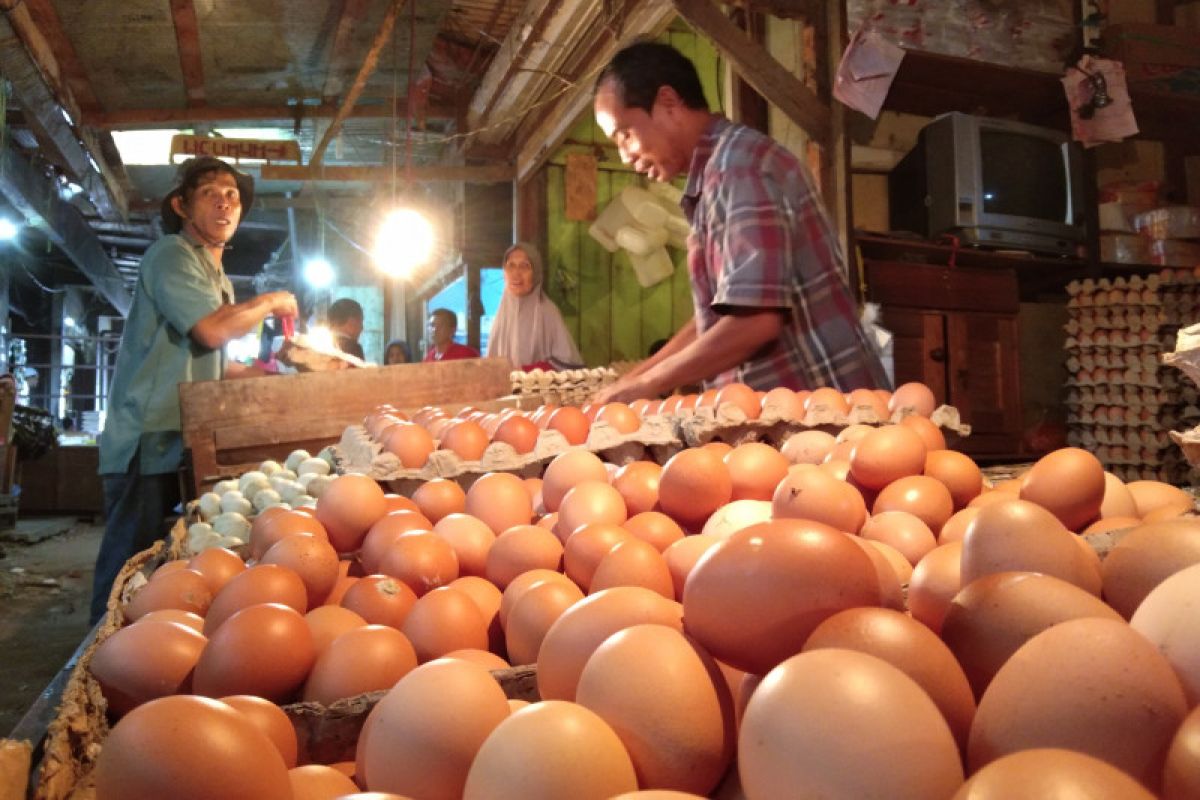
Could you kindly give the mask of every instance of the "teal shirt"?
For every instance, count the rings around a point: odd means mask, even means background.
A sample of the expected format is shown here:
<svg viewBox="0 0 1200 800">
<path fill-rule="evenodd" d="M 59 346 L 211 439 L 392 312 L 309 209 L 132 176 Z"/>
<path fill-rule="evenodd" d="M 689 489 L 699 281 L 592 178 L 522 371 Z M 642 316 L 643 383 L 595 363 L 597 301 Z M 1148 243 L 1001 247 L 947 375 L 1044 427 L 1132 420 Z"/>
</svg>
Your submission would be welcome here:
<svg viewBox="0 0 1200 800">
<path fill-rule="evenodd" d="M 209 350 L 187 336 L 198 321 L 234 299 L 230 280 L 202 245 L 184 233 L 164 236 L 147 250 L 141 262 L 134 301 L 124 329 L 110 393 L 105 427 L 100 439 L 99 474 L 124 474 L 137 453 L 141 474 L 174 473 L 182 463 L 183 446 L 180 417 L 179 386 L 182 382 L 221 379 L 224 366 L 222 349 Z"/>
</svg>

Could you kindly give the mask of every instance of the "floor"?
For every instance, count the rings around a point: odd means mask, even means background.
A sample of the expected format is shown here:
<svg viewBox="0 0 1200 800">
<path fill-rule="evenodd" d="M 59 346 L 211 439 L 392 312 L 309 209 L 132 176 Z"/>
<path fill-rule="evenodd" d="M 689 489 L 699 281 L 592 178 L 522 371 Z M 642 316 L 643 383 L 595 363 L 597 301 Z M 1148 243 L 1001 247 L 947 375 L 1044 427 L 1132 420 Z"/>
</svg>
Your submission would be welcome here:
<svg viewBox="0 0 1200 800">
<path fill-rule="evenodd" d="M 16 530 L 0 531 L 0 707 L 0 737 L 7 736 L 77 648 L 89 631 L 87 621 L 93 564 L 103 530 L 99 523 L 67 517 L 37 517 L 19 520 Z"/>
</svg>

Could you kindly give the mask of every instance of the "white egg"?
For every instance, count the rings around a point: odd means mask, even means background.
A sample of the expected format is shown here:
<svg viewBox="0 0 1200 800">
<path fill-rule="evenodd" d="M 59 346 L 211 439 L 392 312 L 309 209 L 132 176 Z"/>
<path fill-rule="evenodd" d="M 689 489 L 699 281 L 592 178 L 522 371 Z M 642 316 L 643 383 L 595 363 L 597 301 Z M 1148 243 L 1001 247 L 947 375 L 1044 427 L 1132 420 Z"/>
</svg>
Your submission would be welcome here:
<svg viewBox="0 0 1200 800">
<path fill-rule="evenodd" d="M 266 484 L 267 480 L 267 476 L 263 472 L 256 470 L 245 472 L 238 480 L 238 489 L 245 494 L 246 486 L 252 483 L 261 483 Z"/>
<path fill-rule="evenodd" d="M 205 521 L 209 520 L 221 513 L 222 509 L 221 504 L 221 496 L 214 492 L 208 492 L 201 495 L 197 501 L 197 506 L 201 516 Z"/>
<path fill-rule="evenodd" d="M 227 492 L 221 496 L 220 507 L 223 512 L 231 512 L 243 515 L 247 515 L 251 513 L 253 509 L 252 503 L 241 492 L 236 490 L 232 490 Z"/>
<path fill-rule="evenodd" d="M 272 506 L 282 504 L 282 499 L 279 493 L 272 489 L 268 488 L 264 488 L 255 493 L 252 501 L 255 508 L 259 513 Z"/>
<path fill-rule="evenodd" d="M 232 549 L 245 544 L 245 540 L 236 536 L 224 536 L 219 538 L 217 545 L 218 546 L 228 549 Z"/>
<path fill-rule="evenodd" d="M 213 546 L 222 538 L 209 523 L 202 522 L 192 524 L 188 529 L 187 543 L 188 551 L 194 554 Z"/>
<path fill-rule="evenodd" d="M 285 461 L 284 466 L 288 469 L 295 471 L 299 463 L 311 457 L 307 450 L 297 449 L 288 455 Z"/>
<path fill-rule="evenodd" d="M 305 507 L 315 507 L 317 502 L 316 498 L 306 494 L 302 494 L 295 497 L 292 501 L 292 505 L 294 508 Z"/>
<path fill-rule="evenodd" d="M 238 490 L 238 480 L 226 479 L 216 483 L 212 489 L 213 492 L 219 495 L 223 495 L 227 492 L 233 490 Z"/>
<path fill-rule="evenodd" d="M 309 483 L 314 479 L 322 476 L 317 473 L 306 473 L 297 477 L 296 481 L 300 486 L 306 490 Z"/>
<path fill-rule="evenodd" d="M 258 470 L 269 477 L 273 475 L 283 468 L 277 461 L 271 460 L 265 460 L 260 466 Z"/>
<path fill-rule="evenodd" d="M 270 477 L 292 480 L 296 480 L 298 476 L 294 470 L 284 468 Z"/>
<path fill-rule="evenodd" d="M 335 449 L 332 445 L 324 447 L 318 454 L 317 457 L 325 461 L 330 465 L 331 469 L 335 467 Z"/>
<path fill-rule="evenodd" d="M 306 487 L 307 494 L 315 498 L 319 498 L 324 491 L 333 482 L 334 477 L 326 475 L 319 475 L 309 481 Z"/>
<path fill-rule="evenodd" d="M 321 475 L 327 475 L 331 472 L 331 467 L 329 463 L 323 459 L 319 458 L 309 458 L 299 464 L 296 472 L 300 475 L 311 473 L 315 473 Z"/>
<path fill-rule="evenodd" d="M 248 539 L 250 531 L 250 523 L 242 514 L 234 512 L 228 512 L 220 515 L 212 520 L 212 527 L 214 531 L 222 536 L 236 536 L 244 540 Z"/>
</svg>

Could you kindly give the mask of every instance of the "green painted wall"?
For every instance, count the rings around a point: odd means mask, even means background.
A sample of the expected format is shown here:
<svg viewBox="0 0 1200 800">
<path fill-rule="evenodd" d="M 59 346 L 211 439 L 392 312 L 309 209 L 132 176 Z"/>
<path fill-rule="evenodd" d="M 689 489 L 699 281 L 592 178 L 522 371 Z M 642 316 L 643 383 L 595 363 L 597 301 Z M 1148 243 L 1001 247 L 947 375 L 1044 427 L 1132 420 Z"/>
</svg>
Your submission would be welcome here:
<svg viewBox="0 0 1200 800">
<path fill-rule="evenodd" d="M 601 210 L 626 186 L 644 184 L 646 180 L 621 163 L 616 151 L 597 126 L 589 110 L 547 166 L 547 292 L 557 304 L 589 367 L 645 358 L 649 347 L 657 339 L 668 338 L 694 314 L 684 251 L 669 249 L 677 268 L 671 278 L 647 289 L 641 287 L 623 250 L 611 255 L 587 233 L 590 223 L 565 220 L 565 156 L 573 152 L 594 153 L 599 161 L 596 209 Z M 678 23 L 659 39 L 670 43 L 694 60 L 711 107 L 720 110 L 723 63 L 709 42 Z"/>
</svg>

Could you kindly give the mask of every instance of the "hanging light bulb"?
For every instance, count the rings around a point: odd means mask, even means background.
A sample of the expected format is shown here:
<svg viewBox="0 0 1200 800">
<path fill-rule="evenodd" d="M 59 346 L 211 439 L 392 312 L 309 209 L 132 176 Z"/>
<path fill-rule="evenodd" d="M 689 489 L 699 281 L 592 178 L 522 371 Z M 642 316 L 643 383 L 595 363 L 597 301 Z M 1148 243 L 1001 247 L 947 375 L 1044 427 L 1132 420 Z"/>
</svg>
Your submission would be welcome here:
<svg viewBox="0 0 1200 800">
<path fill-rule="evenodd" d="M 326 288 L 332 284 L 336 276 L 332 266 L 325 258 L 315 258 L 310 260 L 304 265 L 303 274 L 305 281 L 314 288 L 319 289 Z"/>
<path fill-rule="evenodd" d="M 434 231 L 431 223 L 423 214 L 410 208 L 403 208 L 392 211 L 384 218 L 376 238 L 373 254 L 377 266 L 387 274 L 402 277 L 410 275 L 414 268 L 428 261 L 432 255 L 434 246 Z"/>
</svg>

